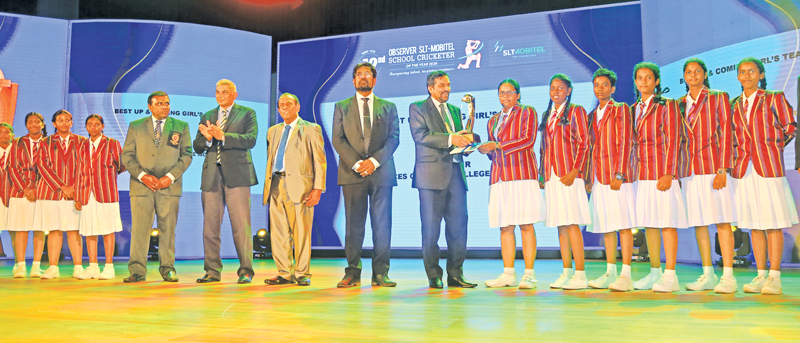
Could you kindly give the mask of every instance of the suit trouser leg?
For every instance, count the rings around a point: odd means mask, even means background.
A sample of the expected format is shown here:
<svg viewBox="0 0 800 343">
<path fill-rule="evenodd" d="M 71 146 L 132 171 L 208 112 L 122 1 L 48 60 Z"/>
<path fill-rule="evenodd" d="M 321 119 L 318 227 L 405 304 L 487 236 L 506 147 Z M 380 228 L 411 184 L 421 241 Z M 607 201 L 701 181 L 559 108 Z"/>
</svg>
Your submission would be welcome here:
<svg viewBox="0 0 800 343">
<path fill-rule="evenodd" d="M 251 220 L 250 210 L 251 206 L 251 199 L 250 186 L 245 187 L 238 187 L 232 188 L 224 187 L 225 197 L 231 224 L 234 244 L 236 249 L 240 264 L 237 275 L 241 276 L 245 275 L 254 276 L 255 274 L 252 266 L 253 254 Z"/>
<path fill-rule="evenodd" d="M 162 277 L 166 277 L 170 271 L 175 271 L 174 265 L 175 259 L 175 230 L 179 208 L 180 196 L 168 196 L 155 193 L 155 209 L 159 231 L 159 258 L 160 264 L 159 271 Z"/>
<path fill-rule="evenodd" d="M 370 215 L 373 237 L 373 255 L 372 262 L 373 276 L 380 274 L 387 275 L 390 267 L 391 243 L 392 215 L 392 186 L 377 186 L 373 185 L 370 189 Z"/>
<path fill-rule="evenodd" d="M 288 197 L 284 185 L 284 178 L 279 176 L 273 176 L 270 187 L 269 202 L 270 233 L 272 256 L 278 270 L 278 275 L 289 281 L 293 273 L 293 258 L 291 228 L 295 226 L 295 216 L 294 205 Z"/>
<path fill-rule="evenodd" d="M 422 232 L 422 247 L 423 261 L 426 273 L 428 278 L 433 278 L 442 277 L 443 272 L 439 264 L 440 249 L 438 244 L 441 228 L 441 222 L 443 217 L 446 198 L 447 190 L 419 189 L 420 209 Z"/>
<path fill-rule="evenodd" d="M 130 255 L 128 267 L 130 274 L 137 274 L 142 276 L 146 276 L 147 268 L 147 258 L 152 226 L 155 214 L 155 194 L 154 192 L 144 196 L 130 196 L 131 203 L 132 219 Z"/>
<path fill-rule="evenodd" d="M 447 267 L 448 277 L 460 277 L 463 273 L 463 263 L 466 257 L 467 229 L 468 216 L 467 209 L 466 186 L 462 177 L 460 166 L 455 164 L 449 187 L 448 186 L 445 212 L 444 216 L 445 222 L 445 236 L 448 248 Z"/>
<path fill-rule="evenodd" d="M 207 274 L 213 277 L 220 278 L 223 267 L 220 256 L 220 250 L 221 240 L 220 235 L 221 225 L 224 213 L 225 200 L 222 188 L 222 181 L 219 172 L 216 172 L 210 191 L 202 191 L 202 206 L 204 214 L 203 245 L 204 243 L 204 269 Z"/>
<path fill-rule="evenodd" d="M 367 214 L 368 200 L 368 191 L 369 185 L 367 179 L 363 182 L 354 184 L 343 185 L 342 190 L 344 201 L 346 223 L 345 254 L 349 265 L 345 269 L 345 274 L 351 276 L 360 278 L 362 269 L 361 257 L 365 232 L 365 226 Z"/>
<path fill-rule="evenodd" d="M 303 203 L 294 204 L 296 222 L 293 231 L 295 265 L 294 275 L 298 278 L 304 276 L 310 277 L 311 236 L 312 232 L 314 208 L 305 206 Z"/>
</svg>

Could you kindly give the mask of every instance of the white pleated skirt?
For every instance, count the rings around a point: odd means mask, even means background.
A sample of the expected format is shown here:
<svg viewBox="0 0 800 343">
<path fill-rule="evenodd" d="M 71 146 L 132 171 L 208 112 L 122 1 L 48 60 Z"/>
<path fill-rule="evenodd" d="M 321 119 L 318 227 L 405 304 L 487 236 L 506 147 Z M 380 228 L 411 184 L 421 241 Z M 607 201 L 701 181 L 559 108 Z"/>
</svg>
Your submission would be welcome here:
<svg viewBox="0 0 800 343">
<path fill-rule="evenodd" d="M 764 178 L 754 172 L 752 162 L 748 167 L 744 176 L 737 182 L 735 191 L 736 209 L 738 217 L 738 227 L 747 229 L 756 230 L 781 229 L 790 227 L 798 223 L 798 215 L 794 199 L 786 177 Z"/>
<path fill-rule="evenodd" d="M 727 175 L 726 187 L 716 190 L 713 187 L 713 182 L 717 174 L 708 174 L 706 175 L 694 175 L 681 179 L 681 186 L 687 210 L 687 221 L 689 226 L 707 226 L 712 224 L 725 223 L 733 223 L 737 220 L 734 196 L 736 179 Z"/>
<path fill-rule="evenodd" d="M 109 203 L 101 203 L 97 202 L 92 191 L 87 204 L 83 206 L 80 212 L 80 234 L 83 236 L 98 236 L 105 235 L 122 231 L 122 226 L 119 206 L 119 202 Z"/>
<path fill-rule="evenodd" d="M 653 228 L 677 228 L 684 229 L 689 227 L 686 215 L 686 208 L 681 189 L 678 180 L 672 180 L 670 189 L 666 191 L 658 191 L 656 180 L 638 180 L 636 186 L 636 210 L 635 214 L 637 223 L 636 227 Z"/>
<path fill-rule="evenodd" d="M 75 231 L 79 229 L 80 215 L 80 211 L 75 209 L 73 200 L 65 200 L 37 200 L 33 225 L 35 231 Z"/>
<path fill-rule="evenodd" d="M 8 229 L 8 220 L 9 208 L 1 203 L 0 204 L 0 232 Z"/>
<path fill-rule="evenodd" d="M 512 225 L 517 225 L 532 224 L 545 221 L 547 213 L 545 203 L 537 180 L 518 180 L 509 182 L 500 181 L 494 184 L 490 185 L 489 196 L 489 227 L 506 227 Z"/>
<path fill-rule="evenodd" d="M 33 226 L 33 223 L 35 214 L 36 202 L 31 202 L 24 198 L 9 198 L 9 209 L 7 229 L 10 231 L 41 231 Z"/>
<path fill-rule="evenodd" d="M 603 233 L 614 232 L 623 229 L 628 229 L 633 228 L 636 223 L 635 210 L 635 200 L 636 190 L 633 183 L 623 183 L 618 191 L 612 190 L 610 185 L 603 185 L 595 178 L 589 203 L 591 215 L 591 224 L 586 227 L 586 232 L 599 233 Z"/>
<path fill-rule="evenodd" d="M 571 186 L 566 186 L 560 182 L 560 179 L 551 168 L 550 180 L 545 183 L 545 194 L 547 215 L 546 226 L 551 227 L 556 227 L 566 225 L 587 225 L 591 223 L 591 215 L 589 210 L 588 199 L 585 188 L 585 183 L 583 179 L 576 178 Z"/>
</svg>

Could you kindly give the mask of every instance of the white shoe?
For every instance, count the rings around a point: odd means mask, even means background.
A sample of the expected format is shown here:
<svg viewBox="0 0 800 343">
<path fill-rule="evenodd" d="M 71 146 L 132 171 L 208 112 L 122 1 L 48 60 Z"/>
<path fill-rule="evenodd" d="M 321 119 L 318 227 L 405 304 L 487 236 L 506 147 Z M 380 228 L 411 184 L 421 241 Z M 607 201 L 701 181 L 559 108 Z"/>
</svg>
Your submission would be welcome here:
<svg viewBox="0 0 800 343">
<path fill-rule="evenodd" d="M 495 279 L 491 280 L 487 280 L 485 283 L 486 286 L 491 288 L 502 287 L 506 287 L 513 286 L 516 281 L 516 274 L 511 274 L 503 273 Z"/>
<path fill-rule="evenodd" d="M 104 267 L 102 272 L 97 279 L 102 280 L 110 280 L 115 279 L 115 271 L 113 267 L 113 266 L 109 267 Z"/>
<path fill-rule="evenodd" d="M 652 285 L 652 289 L 654 292 L 669 293 L 675 292 L 680 290 L 679 283 L 677 276 L 673 278 L 669 278 L 662 275 L 658 282 Z"/>
<path fill-rule="evenodd" d="M 608 273 L 606 273 L 594 280 L 588 282 L 588 286 L 592 288 L 599 289 L 607 289 L 612 282 L 614 282 L 615 276 Z"/>
<path fill-rule="evenodd" d="M 84 280 L 95 279 L 99 278 L 100 274 L 100 271 L 98 266 L 92 266 L 90 265 L 89 267 L 85 269 L 85 271 L 78 275 L 76 278 L 80 280 Z"/>
<path fill-rule="evenodd" d="M 631 291 L 634 289 L 632 280 L 624 275 L 619 275 L 616 280 L 608 286 L 608 289 L 612 291 L 623 292 Z"/>
<path fill-rule="evenodd" d="M 697 291 L 710 290 L 715 289 L 714 285 L 718 283 L 719 281 L 718 277 L 714 274 L 709 275 L 703 274 L 699 276 L 695 282 L 688 283 L 685 288 L 690 291 Z"/>
<path fill-rule="evenodd" d="M 651 290 L 654 284 L 659 280 L 660 276 L 655 276 L 651 273 L 649 274 L 643 278 L 636 281 L 633 285 L 635 290 Z"/>
<path fill-rule="evenodd" d="M 781 279 L 773 277 L 768 277 L 763 286 L 761 290 L 761 295 L 778 295 L 782 294 Z"/>
<path fill-rule="evenodd" d="M 743 286 L 743 291 L 746 293 L 761 293 L 763 287 L 767 279 L 767 277 L 761 276 L 757 276 L 749 283 Z"/>
<path fill-rule="evenodd" d="M 537 285 L 538 280 L 536 280 L 535 275 L 536 274 L 525 274 L 521 280 L 519 284 L 519 289 L 535 289 Z"/>
<path fill-rule="evenodd" d="M 30 277 L 33 278 L 41 278 L 43 273 L 43 272 L 40 266 L 33 266 L 30 273 Z"/>
<path fill-rule="evenodd" d="M 567 277 L 563 272 L 556 281 L 550 284 L 550 288 L 560 289 L 565 284 L 569 281 L 569 277 Z"/>
<path fill-rule="evenodd" d="M 43 274 L 40 278 L 45 279 L 60 278 L 60 274 L 59 267 L 54 265 L 51 265 Z"/>
<path fill-rule="evenodd" d="M 564 290 L 574 290 L 587 289 L 588 287 L 588 279 L 580 279 L 573 275 L 568 282 L 564 284 L 561 288 Z"/>
<path fill-rule="evenodd" d="M 25 278 L 26 276 L 26 271 L 27 267 L 19 268 L 17 264 L 15 262 L 14 267 L 12 270 L 13 276 L 15 278 Z"/>
<path fill-rule="evenodd" d="M 736 293 L 738 287 L 737 284 L 736 279 L 732 277 L 730 278 L 723 276 L 718 283 L 714 289 L 714 292 L 718 294 L 731 294 Z"/>
<path fill-rule="evenodd" d="M 82 274 L 84 273 L 86 269 L 81 265 L 75 265 L 73 271 L 73 278 L 77 278 Z"/>
</svg>

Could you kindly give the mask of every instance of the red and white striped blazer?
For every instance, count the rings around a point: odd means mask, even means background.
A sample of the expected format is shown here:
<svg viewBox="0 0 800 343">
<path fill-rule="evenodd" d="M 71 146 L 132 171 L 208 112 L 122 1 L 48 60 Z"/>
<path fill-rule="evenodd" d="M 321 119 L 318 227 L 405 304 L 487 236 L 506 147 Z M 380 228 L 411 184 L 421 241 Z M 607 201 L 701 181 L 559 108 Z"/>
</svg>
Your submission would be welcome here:
<svg viewBox="0 0 800 343">
<path fill-rule="evenodd" d="M 11 197 L 18 198 L 24 197 L 24 189 L 35 189 L 38 181 L 40 177 L 37 164 L 38 158 L 38 152 L 44 139 L 40 139 L 35 150 L 32 151 L 31 146 L 34 144 L 28 134 L 14 141 L 14 151 L 8 162 L 8 167 L 10 171 L 10 176 L 12 183 Z"/>
<path fill-rule="evenodd" d="M 665 175 L 677 176 L 678 154 L 680 147 L 680 132 L 681 118 L 677 100 L 662 97 L 652 99 L 650 104 L 641 115 L 637 117 L 636 110 L 638 102 L 631 106 L 631 111 L 635 116 L 634 129 L 636 134 L 637 176 L 637 180 L 656 180 Z"/>
<path fill-rule="evenodd" d="M 543 138 L 540 145 L 540 152 L 542 159 L 540 175 L 544 176 L 544 181 L 549 181 L 551 167 L 557 176 L 562 177 L 577 167 L 580 172 L 579 176 L 586 176 L 587 161 L 590 153 L 586 110 L 581 105 L 570 104 L 569 108 L 564 109 L 557 119 L 552 131 L 546 127 L 543 133 Z"/>
<path fill-rule="evenodd" d="M 681 131 L 682 139 L 685 143 L 679 153 L 679 170 L 678 174 L 680 178 L 695 175 L 715 174 L 719 168 L 730 169 L 733 165 L 733 138 L 729 95 L 725 92 L 714 90 L 710 90 L 704 87 L 699 94 L 692 108 L 686 112 L 686 94 L 677 100 L 682 114 L 683 126 Z"/>
<path fill-rule="evenodd" d="M 5 207 L 9 207 L 9 200 L 11 196 L 13 185 L 11 178 L 11 173 L 9 168 L 10 162 L 14 157 L 12 156 L 15 152 L 16 140 L 12 140 L 12 141 L 8 148 L 8 151 L 5 156 L 0 155 L 0 200 Z"/>
<path fill-rule="evenodd" d="M 631 155 L 633 151 L 633 127 L 630 109 L 625 103 L 618 103 L 611 99 L 606 106 L 604 114 L 598 124 L 596 108 L 589 115 L 590 120 L 589 127 L 589 138 L 591 153 L 589 164 L 587 182 L 593 183 L 595 176 L 601 185 L 609 185 L 617 173 L 625 174 L 626 183 L 632 182 L 634 178 L 634 172 L 631 161 Z"/>
<path fill-rule="evenodd" d="M 756 94 L 748 123 L 743 97 L 738 97 L 732 102 L 733 112 L 733 133 L 734 161 L 732 174 L 733 178 L 741 178 L 745 173 L 750 161 L 752 160 L 755 172 L 762 177 L 785 177 L 783 153 L 786 139 L 796 134 L 796 122 L 792 108 L 781 91 L 767 91 L 759 89 Z"/>
<path fill-rule="evenodd" d="M 501 150 L 495 150 L 487 155 L 492 160 L 490 185 L 501 181 L 532 180 L 538 179 L 535 151 L 533 147 L 537 136 L 538 114 L 532 106 L 518 104 L 513 107 L 505 121 L 501 124 L 502 111 L 489 119 L 487 126 L 489 140 L 499 142 L 502 146 Z M 496 125 L 500 125 L 497 137 L 495 135 Z"/>
<path fill-rule="evenodd" d="M 78 171 L 77 146 L 87 138 L 70 133 L 68 140 L 69 144 L 66 150 L 63 148 L 59 134 L 56 133 L 43 139 L 40 144 L 38 163 L 38 169 L 41 176 L 37 184 L 37 200 L 61 200 L 62 198 L 60 187 L 64 185 L 74 186 L 77 180 Z"/>
<path fill-rule="evenodd" d="M 99 138 L 98 146 L 91 155 L 91 139 L 84 139 L 77 147 L 78 165 L 78 181 L 76 187 L 77 200 L 85 206 L 88 202 L 91 194 L 93 193 L 96 201 L 100 203 L 112 203 L 119 202 L 119 196 L 117 184 L 117 175 L 125 171 L 125 167 L 120 163 L 121 149 L 120 143 L 115 139 L 104 136 Z"/>
</svg>

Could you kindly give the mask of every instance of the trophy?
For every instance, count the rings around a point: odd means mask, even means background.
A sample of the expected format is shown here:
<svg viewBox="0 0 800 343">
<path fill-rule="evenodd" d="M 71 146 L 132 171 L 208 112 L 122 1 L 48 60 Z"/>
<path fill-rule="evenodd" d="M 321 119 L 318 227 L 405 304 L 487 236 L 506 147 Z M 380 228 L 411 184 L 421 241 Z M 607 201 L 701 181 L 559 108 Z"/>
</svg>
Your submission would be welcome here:
<svg viewBox="0 0 800 343">
<path fill-rule="evenodd" d="M 4 78 L 3 72 L 0 69 L 0 122 L 4 122 L 13 124 L 16 106 L 18 91 L 18 84 Z"/>
<path fill-rule="evenodd" d="M 467 93 L 462 97 L 461 101 L 467 104 L 468 108 L 468 118 L 465 126 L 464 127 L 467 133 L 463 134 L 474 143 L 480 143 L 480 138 L 478 134 L 473 133 L 473 129 L 475 121 L 475 97 L 471 94 Z"/>
</svg>

